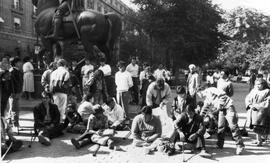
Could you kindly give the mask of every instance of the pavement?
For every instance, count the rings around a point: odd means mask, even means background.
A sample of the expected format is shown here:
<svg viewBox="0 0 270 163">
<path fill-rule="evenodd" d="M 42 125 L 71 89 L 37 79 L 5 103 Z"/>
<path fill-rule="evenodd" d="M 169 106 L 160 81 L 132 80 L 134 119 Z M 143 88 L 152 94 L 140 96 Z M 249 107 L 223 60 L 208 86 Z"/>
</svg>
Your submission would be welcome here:
<svg viewBox="0 0 270 163">
<path fill-rule="evenodd" d="M 30 149 L 29 147 L 31 136 L 31 131 L 29 127 L 33 126 L 33 119 L 32 108 L 41 100 L 28 101 L 22 100 L 21 102 L 22 110 L 20 114 L 20 124 L 25 130 L 19 132 L 19 134 L 16 133 L 16 138 L 22 140 L 24 144 L 22 148 L 17 152 L 9 154 L 6 157 L 2 162 L 23 163 L 35 162 L 36 163 L 50 162 L 55 163 L 65 163 L 69 162 L 76 163 L 92 162 L 94 163 L 98 162 L 131 163 L 146 163 L 182 162 L 184 161 L 192 163 L 203 162 L 207 163 L 216 162 L 227 162 L 225 163 L 243 162 L 247 163 L 252 162 L 269 163 L 270 159 L 270 139 L 262 147 L 258 147 L 250 142 L 255 139 L 255 135 L 252 131 L 248 130 L 249 137 L 244 137 L 245 147 L 245 152 L 241 155 L 235 155 L 235 144 L 231 137 L 227 136 L 225 142 L 224 149 L 215 149 L 216 138 L 214 135 L 211 139 L 206 139 L 207 151 L 212 154 L 212 158 L 202 158 L 195 153 L 191 153 L 188 150 L 183 154 L 178 150 L 174 156 L 168 156 L 159 152 L 149 155 L 145 155 L 143 148 L 134 147 L 131 145 L 132 141 L 130 137 L 124 140 L 123 138 L 127 135 L 128 131 L 118 132 L 115 137 L 115 143 L 120 146 L 120 150 L 111 150 L 106 147 L 101 147 L 99 151 L 95 157 L 92 155 L 95 147 L 90 145 L 78 150 L 71 144 L 70 139 L 79 136 L 78 134 L 74 134 L 66 133 L 60 137 L 52 140 L 52 145 L 48 147 L 40 144 L 36 138 Z M 243 128 L 246 114 L 243 108 L 243 101 L 248 92 L 248 85 L 234 83 L 235 94 L 233 98 L 238 109 L 237 110 L 239 114 L 239 126 Z M 139 111 L 137 106 L 131 106 L 131 112 L 135 114 Z"/>
</svg>

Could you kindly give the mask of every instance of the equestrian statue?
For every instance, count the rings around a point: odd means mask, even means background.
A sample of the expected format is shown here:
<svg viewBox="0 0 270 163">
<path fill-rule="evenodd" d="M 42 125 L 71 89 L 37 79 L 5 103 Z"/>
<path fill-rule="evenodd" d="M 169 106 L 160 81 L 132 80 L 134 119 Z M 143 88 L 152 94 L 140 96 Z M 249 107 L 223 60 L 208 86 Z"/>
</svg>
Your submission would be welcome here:
<svg viewBox="0 0 270 163">
<path fill-rule="evenodd" d="M 110 63 L 112 56 L 112 52 L 114 48 L 114 45 L 120 35 L 122 27 L 122 22 L 120 17 L 116 13 L 111 13 L 103 14 L 93 10 L 84 10 L 84 0 L 32 0 L 33 5 L 37 7 L 37 19 L 35 25 L 35 27 L 37 34 L 40 38 L 45 50 L 49 51 L 50 56 L 48 57 L 51 59 L 59 56 L 59 51 L 53 47 L 61 47 L 58 42 L 65 41 L 81 42 L 87 54 L 84 58 L 90 58 L 94 56 L 102 57 L 106 58 L 108 63 Z M 96 55 L 95 52 L 99 50 L 103 52 Z"/>
</svg>

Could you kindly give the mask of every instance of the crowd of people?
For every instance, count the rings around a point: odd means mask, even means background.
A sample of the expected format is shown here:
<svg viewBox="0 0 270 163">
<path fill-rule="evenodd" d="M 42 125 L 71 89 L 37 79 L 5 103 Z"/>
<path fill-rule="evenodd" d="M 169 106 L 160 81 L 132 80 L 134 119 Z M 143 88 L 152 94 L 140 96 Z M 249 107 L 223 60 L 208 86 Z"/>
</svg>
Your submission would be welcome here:
<svg viewBox="0 0 270 163">
<path fill-rule="evenodd" d="M 206 83 L 202 82 L 194 64 L 189 65 L 189 71 L 185 85 L 176 86 L 176 96 L 172 98 L 171 85 L 172 72 L 164 68 L 162 64 L 152 73 L 151 65 L 147 63 L 140 64 L 134 56 L 128 66 L 123 60 L 117 63 L 118 71 L 114 74 L 110 65 L 106 64 L 106 58 L 100 58 L 98 66 L 94 66 L 89 59 L 85 59 L 85 64 L 78 72 L 77 64 L 74 60 L 70 66 L 64 58 L 51 63 L 42 75 L 40 83 L 43 87 L 42 102 L 33 108 L 34 120 L 34 129 L 40 143 L 46 146 L 51 145 L 53 139 L 67 132 L 81 134 L 79 136 L 70 140 L 77 150 L 88 144 L 98 144 L 113 149 L 117 148 L 114 138 L 116 131 L 130 129 L 133 140 L 133 145 L 137 147 L 145 147 L 146 154 L 164 148 L 171 150 L 165 150 L 169 155 L 174 153 L 176 141 L 183 141 L 192 145 L 192 149 L 200 151 L 199 156 L 208 157 L 212 156 L 207 152 L 205 138 L 209 135 L 217 134 L 216 148 L 223 149 L 226 131 L 230 133 L 236 145 L 236 155 L 242 154 L 245 147 L 238 124 L 237 112 L 232 99 L 234 92 L 228 69 L 221 70 L 215 80 Z M 22 142 L 15 139 L 10 130 L 10 124 L 16 127 L 20 127 L 19 120 L 20 96 L 23 91 L 27 99 L 32 99 L 31 94 L 34 90 L 33 69 L 31 58 L 26 57 L 23 62 L 17 57 L 10 58 L 4 57 L 1 63 L 1 119 L 1 140 L 2 153 L 8 150 L 7 146 L 12 146 L 14 152 L 22 146 Z M 246 97 L 247 123 L 257 135 L 255 144 L 262 147 L 263 143 L 270 131 L 269 89 L 264 78 L 256 77 L 254 87 Z M 173 129 L 172 134 L 162 138 L 162 123 L 158 116 L 153 115 L 153 110 L 159 108 L 172 109 Z M 137 116 L 131 117 L 130 105 L 141 105 L 140 111 Z M 173 101 L 171 107 L 169 101 Z"/>
</svg>

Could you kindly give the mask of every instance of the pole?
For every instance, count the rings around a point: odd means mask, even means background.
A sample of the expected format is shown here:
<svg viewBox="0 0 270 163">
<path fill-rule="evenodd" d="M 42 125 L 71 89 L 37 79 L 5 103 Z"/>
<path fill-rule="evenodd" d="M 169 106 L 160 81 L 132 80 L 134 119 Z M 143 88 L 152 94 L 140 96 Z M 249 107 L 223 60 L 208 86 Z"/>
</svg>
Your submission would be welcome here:
<svg viewBox="0 0 270 163">
<path fill-rule="evenodd" d="M 68 2 L 68 8 L 70 13 L 72 17 L 72 21 L 77 35 L 80 40 L 81 38 L 78 30 L 77 23 L 75 22 L 75 18 L 74 17 L 70 6 Z"/>
</svg>

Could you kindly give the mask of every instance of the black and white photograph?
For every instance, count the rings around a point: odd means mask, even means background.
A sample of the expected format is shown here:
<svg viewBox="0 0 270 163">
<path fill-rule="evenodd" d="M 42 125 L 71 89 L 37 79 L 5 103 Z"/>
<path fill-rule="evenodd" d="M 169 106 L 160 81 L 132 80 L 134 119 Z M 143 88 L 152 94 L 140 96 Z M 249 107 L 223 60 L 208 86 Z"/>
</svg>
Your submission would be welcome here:
<svg viewBox="0 0 270 163">
<path fill-rule="evenodd" d="M 7 163 L 142 163 L 236 163 L 270 163 L 270 0 L 264 0 L 0 0 L 0 67 L 1 151 L 0 162 Z"/>
</svg>

